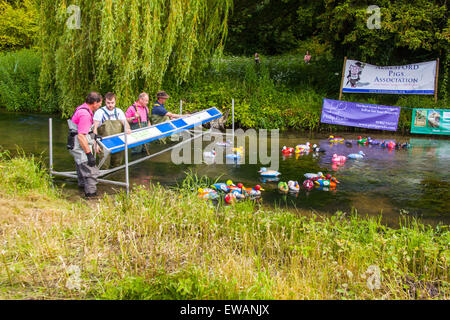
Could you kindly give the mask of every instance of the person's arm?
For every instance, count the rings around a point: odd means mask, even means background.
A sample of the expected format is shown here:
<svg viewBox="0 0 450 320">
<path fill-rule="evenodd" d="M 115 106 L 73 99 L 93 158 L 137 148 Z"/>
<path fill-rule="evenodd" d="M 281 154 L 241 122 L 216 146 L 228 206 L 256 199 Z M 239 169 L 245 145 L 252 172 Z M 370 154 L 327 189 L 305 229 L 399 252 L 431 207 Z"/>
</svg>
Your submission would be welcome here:
<svg viewBox="0 0 450 320">
<path fill-rule="evenodd" d="M 129 124 L 126 120 L 125 122 L 126 126 L 126 132 L 127 134 L 131 134 L 131 129 Z"/>
<path fill-rule="evenodd" d="M 94 120 L 94 128 L 93 130 L 94 134 L 98 135 L 98 131 L 97 130 L 100 125 L 100 121 Z"/>
<path fill-rule="evenodd" d="M 180 118 L 184 116 L 182 115 L 175 114 L 168 112 L 167 111 L 166 116 L 167 116 L 172 119 Z"/>
<path fill-rule="evenodd" d="M 127 111 L 126 114 L 126 119 L 128 123 L 132 123 L 135 119 L 139 118 L 139 113 L 134 111 L 131 106 Z"/>
<path fill-rule="evenodd" d="M 86 154 L 91 153 L 91 152 L 86 135 L 84 134 L 80 134 L 80 133 L 77 135 L 79 143 L 81 147 Z"/>
</svg>

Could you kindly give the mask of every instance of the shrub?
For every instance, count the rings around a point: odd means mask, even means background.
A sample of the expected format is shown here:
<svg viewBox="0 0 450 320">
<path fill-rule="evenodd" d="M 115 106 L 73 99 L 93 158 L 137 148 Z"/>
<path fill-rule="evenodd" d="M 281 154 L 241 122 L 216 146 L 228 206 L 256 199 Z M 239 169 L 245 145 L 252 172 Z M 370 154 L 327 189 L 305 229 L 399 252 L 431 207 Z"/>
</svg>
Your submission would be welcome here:
<svg viewBox="0 0 450 320">
<path fill-rule="evenodd" d="M 25 49 L 20 51 L 5 53 L 0 55 L 0 73 L 2 76 L 0 79 L 0 107 L 6 108 L 9 111 L 28 111 L 32 112 L 49 111 L 40 109 L 39 98 L 39 79 L 41 59 L 37 51 L 30 49 Z"/>
</svg>

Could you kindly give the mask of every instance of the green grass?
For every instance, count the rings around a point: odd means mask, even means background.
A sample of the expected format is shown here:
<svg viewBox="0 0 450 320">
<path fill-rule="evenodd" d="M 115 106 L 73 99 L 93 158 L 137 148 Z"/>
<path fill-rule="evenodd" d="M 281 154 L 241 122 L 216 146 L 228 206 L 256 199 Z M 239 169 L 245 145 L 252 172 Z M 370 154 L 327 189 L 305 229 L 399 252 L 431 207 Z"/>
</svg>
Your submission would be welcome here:
<svg viewBox="0 0 450 320">
<path fill-rule="evenodd" d="M 135 187 L 127 200 L 124 192 L 114 195 L 106 195 L 98 201 L 68 201 L 60 191 L 55 195 L 45 169 L 36 165 L 33 158 L 22 157 L 17 160 L 3 157 L 0 166 L 2 176 L 13 184 L 19 182 L 20 187 L 9 186 L 5 183 L 0 183 L 0 240 L 3 245 L 0 255 L 0 296 L 4 299 L 30 298 L 53 299 L 320 299 L 449 299 L 450 232 L 447 226 L 429 227 L 414 219 L 402 220 L 399 228 L 395 229 L 382 225 L 379 218 L 370 218 L 339 212 L 330 217 L 317 215 L 308 217 L 278 209 L 264 209 L 256 203 L 248 201 L 225 207 L 212 205 L 196 197 L 195 189 L 208 181 L 200 177 L 189 176 L 184 186 L 189 186 L 195 191 L 167 189 L 159 185 Z M 8 169 L 17 165 L 20 160 L 32 179 L 39 176 L 41 184 L 24 184 L 14 178 L 16 173 Z M 374 281 L 375 271 L 379 270 L 380 282 Z M 11 194 L 11 190 L 27 190 L 23 193 Z"/>
</svg>

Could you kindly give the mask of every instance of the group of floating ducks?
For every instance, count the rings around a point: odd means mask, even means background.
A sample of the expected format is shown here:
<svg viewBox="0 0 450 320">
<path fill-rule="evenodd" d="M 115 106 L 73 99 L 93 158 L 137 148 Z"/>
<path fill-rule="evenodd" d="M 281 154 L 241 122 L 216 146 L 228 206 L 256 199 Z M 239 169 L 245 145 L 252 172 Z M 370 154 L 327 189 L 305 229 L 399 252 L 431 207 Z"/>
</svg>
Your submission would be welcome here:
<svg viewBox="0 0 450 320">
<path fill-rule="evenodd" d="M 312 151 L 313 152 L 325 152 L 325 150 L 320 148 L 316 144 L 312 145 L 308 142 L 305 143 L 307 144 L 300 144 L 295 146 L 295 148 L 291 147 L 283 146 L 281 152 L 283 155 L 298 154 L 307 153 Z"/>
<path fill-rule="evenodd" d="M 257 199 L 261 197 L 261 191 L 265 191 L 259 184 L 252 188 L 246 188 L 242 183 L 234 184 L 230 179 L 225 183 L 216 183 L 207 188 L 202 188 L 198 189 L 198 196 L 203 199 L 216 200 L 222 198 L 228 203 L 232 203 L 237 200 L 248 199 Z M 305 179 L 301 186 L 308 191 L 316 187 L 326 190 L 335 188 L 339 182 L 336 178 L 329 174 L 325 175 L 321 172 L 316 173 L 304 173 Z M 357 145 L 379 145 L 390 150 L 395 149 L 406 149 L 410 148 L 410 143 L 396 143 L 393 141 L 381 141 L 374 140 L 369 137 L 363 139 L 360 135 L 356 141 Z M 313 152 L 326 152 L 316 145 L 312 145 L 308 142 L 304 144 L 295 145 L 295 148 L 284 146 L 281 151 L 283 155 L 298 154 Z M 298 193 L 301 187 L 298 181 L 290 180 L 287 182 L 282 181 L 278 183 L 278 190 L 282 193 Z M 345 163 L 347 159 L 363 159 L 366 155 L 362 150 L 357 153 L 353 153 L 346 156 L 342 155 L 333 154 L 332 161 L 335 164 L 341 164 Z M 272 181 L 278 181 L 278 177 L 282 174 L 280 172 L 263 167 L 258 171 L 262 178 Z M 231 148 L 232 153 L 226 155 L 226 159 L 232 159 L 236 160 L 241 158 L 244 152 L 243 147 Z M 330 136 L 328 139 L 330 143 L 344 143 L 345 138 Z M 204 158 L 214 158 L 217 152 L 213 150 L 210 152 L 203 152 Z M 225 142 L 216 144 L 220 147 L 232 147 L 231 143 L 227 141 Z M 352 142 L 345 141 L 346 146 L 352 147 Z"/>
<path fill-rule="evenodd" d="M 234 160 L 238 160 L 243 156 L 244 150 L 242 146 L 240 147 L 234 147 L 231 149 L 232 153 L 228 154 L 225 155 L 225 158 Z M 203 156 L 204 158 L 213 159 L 216 157 L 216 152 L 214 149 L 211 151 L 207 151 L 203 152 Z M 222 147 L 229 147 L 232 145 L 231 144 L 228 140 L 227 142 L 217 143 L 217 146 Z"/>
<path fill-rule="evenodd" d="M 202 199 L 213 200 L 223 199 L 228 204 L 230 204 L 240 200 L 247 199 L 255 200 L 261 198 L 262 192 L 264 190 L 260 185 L 250 188 L 245 187 L 242 183 L 234 184 L 230 179 L 225 183 L 216 183 L 207 188 L 198 188 L 198 197 Z M 306 179 L 302 185 L 304 189 L 308 191 L 316 187 L 326 190 L 335 188 L 339 181 L 334 177 L 329 174 L 325 175 L 321 172 L 316 173 L 308 173 L 304 174 Z M 298 181 L 289 180 L 288 182 L 279 182 L 278 189 L 281 193 L 298 193 L 301 187 Z M 266 168 L 262 168 L 258 171 L 263 175 L 274 177 L 281 175 L 280 171 L 270 170 Z"/>
<path fill-rule="evenodd" d="M 326 187 L 327 188 L 335 188 L 339 182 L 336 178 L 327 173 L 326 177 L 321 171 L 317 173 L 308 173 L 304 174 L 306 179 L 302 185 L 306 190 L 311 190 L 316 186 L 320 188 Z M 278 183 L 278 190 L 283 193 L 293 192 L 296 193 L 300 191 L 300 186 L 298 181 L 290 180 L 287 183 L 283 181 Z M 262 177 L 267 178 L 274 178 L 280 176 L 281 174 L 280 172 L 273 170 L 269 170 L 264 167 L 258 171 Z"/>
<path fill-rule="evenodd" d="M 387 141 L 389 142 L 384 141 L 380 142 L 381 141 L 374 140 L 369 137 L 363 139 L 360 135 L 356 141 L 358 145 L 379 145 L 383 148 L 388 148 L 389 150 L 396 149 L 406 149 L 410 148 L 410 144 L 406 142 L 404 143 L 397 143 L 393 141 Z M 366 155 L 362 150 L 357 153 L 353 153 L 346 156 L 342 155 L 333 154 L 332 161 L 335 164 L 343 164 L 348 159 L 363 159 Z M 331 136 L 328 139 L 330 143 L 340 143 L 344 142 L 344 138 Z M 352 148 L 352 142 L 346 140 L 345 145 Z"/>
<path fill-rule="evenodd" d="M 246 188 L 241 182 L 236 185 L 230 180 L 225 183 L 216 183 L 211 185 L 210 188 L 202 188 L 198 189 L 198 195 L 201 199 L 216 200 L 223 198 L 226 203 L 230 204 L 238 200 L 242 200 L 248 198 L 253 200 L 261 198 L 261 191 L 265 190 L 259 185 L 257 185 L 253 188 Z"/>
<path fill-rule="evenodd" d="M 305 174 L 306 179 L 302 185 L 304 189 L 308 191 L 316 187 L 321 188 L 326 191 L 330 188 L 331 189 L 335 189 L 339 182 L 336 178 L 328 174 L 325 176 L 320 172 L 316 174 L 310 173 Z M 289 192 L 294 193 L 298 193 L 300 190 L 300 186 L 298 182 L 292 180 L 287 182 L 279 182 L 278 186 L 278 190 L 282 193 L 287 193 Z"/>
<path fill-rule="evenodd" d="M 371 137 L 363 138 L 360 135 L 355 142 L 359 145 L 379 145 L 383 148 L 394 149 L 406 149 L 410 148 L 410 144 L 406 142 L 402 143 L 397 143 L 393 141 L 383 141 L 373 140 Z M 339 137 L 330 136 L 328 139 L 330 143 L 343 143 L 345 138 Z M 345 141 L 345 145 L 349 147 L 352 147 L 353 143 L 349 141 Z"/>
</svg>

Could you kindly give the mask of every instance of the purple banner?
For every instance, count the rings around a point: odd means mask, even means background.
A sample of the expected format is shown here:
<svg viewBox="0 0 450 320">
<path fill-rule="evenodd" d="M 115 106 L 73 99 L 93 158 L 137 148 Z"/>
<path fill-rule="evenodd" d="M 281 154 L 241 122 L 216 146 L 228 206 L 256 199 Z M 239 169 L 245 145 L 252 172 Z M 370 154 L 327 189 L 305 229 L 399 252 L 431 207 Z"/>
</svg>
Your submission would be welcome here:
<svg viewBox="0 0 450 320">
<path fill-rule="evenodd" d="M 400 112 L 401 107 L 395 107 L 369 104 L 357 103 L 336 100 L 324 99 L 322 111 L 321 122 L 324 123 L 357 127 L 372 129 L 383 130 L 396 131 L 397 129 Z"/>
</svg>

